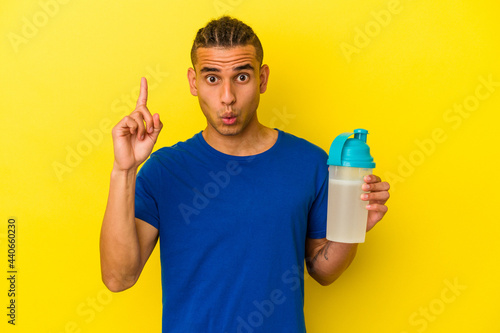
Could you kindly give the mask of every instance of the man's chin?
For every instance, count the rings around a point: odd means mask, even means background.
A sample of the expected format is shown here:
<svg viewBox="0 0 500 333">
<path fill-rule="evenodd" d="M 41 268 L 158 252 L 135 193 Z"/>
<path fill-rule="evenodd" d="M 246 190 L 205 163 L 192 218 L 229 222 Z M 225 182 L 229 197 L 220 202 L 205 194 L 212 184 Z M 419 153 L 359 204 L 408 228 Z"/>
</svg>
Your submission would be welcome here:
<svg viewBox="0 0 500 333">
<path fill-rule="evenodd" d="M 229 126 L 224 126 L 215 130 L 221 135 L 226 136 L 236 136 L 240 134 L 241 133 L 241 129 L 239 126 L 235 126 L 227 127 Z"/>
<path fill-rule="evenodd" d="M 228 125 L 221 122 L 214 126 L 209 126 L 211 131 L 215 134 L 216 133 L 221 136 L 230 137 L 234 137 L 239 135 L 243 133 L 247 126 L 245 126 L 241 123 L 239 122 L 229 125 Z"/>
</svg>

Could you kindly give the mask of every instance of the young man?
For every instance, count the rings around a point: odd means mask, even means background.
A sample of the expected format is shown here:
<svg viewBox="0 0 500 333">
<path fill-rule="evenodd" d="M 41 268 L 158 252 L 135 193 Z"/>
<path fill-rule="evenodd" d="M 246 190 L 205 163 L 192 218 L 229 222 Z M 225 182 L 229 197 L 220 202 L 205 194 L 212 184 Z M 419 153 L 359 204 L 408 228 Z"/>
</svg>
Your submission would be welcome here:
<svg viewBox="0 0 500 333">
<path fill-rule="evenodd" d="M 111 177 L 109 196 L 101 233 L 101 256 L 102 278 L 107 287 L 114 292 L 125 290 L 135 284 L 159 237 L 161 249 L 163 301 L 163 332 L 305 332 L 303 309 L 303 272 L 305 260 L 310 275 L 324 286 L 332 283 L 350 264 L 356 253 L 356 245 L 326 241 L 327 155 L 323 150 L 304 140 L 282 131 L 266 127 L 259 122 L 257 112 L 260 95 L 266 91 L 270 67 L 262 64 L 263 54 L 260 42 L 250 27 L 235 19 L 226 16 L 213 21 L 198 31 L 191 53 L 193 65 L 187 72 L 191 93 L 199 99 L 200 106 L 207 120 L 207 127 L 187 141 L 151 153 L 162 127 L 158 114 L 151 115 L 147 107 L 147 82 L 143 77 L 136 109 L 117 124 L 112 131 L 115 159 Z M 386 214 L 389 184 L 372 175 L 365 179 L 363 189 L 371 192 L 365 200 L 369 201 L 368 230 Z M 152 154 L 137 176 L 137 168 Z"/>
</svg>

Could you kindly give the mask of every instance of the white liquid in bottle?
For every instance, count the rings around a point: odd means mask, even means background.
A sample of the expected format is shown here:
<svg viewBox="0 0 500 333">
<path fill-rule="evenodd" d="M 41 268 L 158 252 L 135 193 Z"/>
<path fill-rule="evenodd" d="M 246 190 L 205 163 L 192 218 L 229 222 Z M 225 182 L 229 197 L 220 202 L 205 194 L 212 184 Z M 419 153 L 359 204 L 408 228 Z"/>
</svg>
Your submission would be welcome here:
<svg viewBox="0 0 500 333">
<path fill-rule="evenodd" d="M 329 207 L 327 222 L 327 239 L 348 243 L 364 243 L 367 223 L 367 212 L 366 208 L 367 202 L 361 200 L 361 194 L 365 192 L 362 189 L 363 180 L 349 180 L 329 179 L 328 207 Z"/>
</svg>

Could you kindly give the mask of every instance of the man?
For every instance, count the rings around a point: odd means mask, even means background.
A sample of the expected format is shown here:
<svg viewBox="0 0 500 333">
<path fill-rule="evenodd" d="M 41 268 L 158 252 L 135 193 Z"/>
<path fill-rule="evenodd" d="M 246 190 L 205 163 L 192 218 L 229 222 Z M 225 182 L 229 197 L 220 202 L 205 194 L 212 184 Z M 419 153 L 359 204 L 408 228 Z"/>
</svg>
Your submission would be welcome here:
<svg viewBox="0 0 500 333">
<path fill-rule="evenodd" d="M 303 269 L 305 260 L 310 275 L 322 285 L 329 285 L 349 266 L 356 253 L 356 245 L 326 241 L 327 155 L 323 150 L 304 140 L 282 131 L 266 127 L 259 122 L 257 112 L 260 95 L 266 91 L 270 67 L 262 64 L 263 54 L 260 42 L 250 27 L 235 19 L 225 16 L 198 30 L 191 53 L 193 67 L 187 71 L 191 93 L 199 99 L 200 106 L 207 120 L 207 127 L 187 141 L 151 153 L 162 127 L 158 114 L 151 115 L 146 105 L 148 94 L 146 81 L 143 77 L 136 109 L 112 129 L 115 159 L 111 176 L 109 196 L 101 232 L 101 256 L 102 278 L 107 287 L 114 292 L 125 290 L 135 284 L 159 237 L 161 249 L 163 300 L 163 332 L 305 332 L 303 309 Z M 372 175 L 365 179 L 364 190 L 368 191 L 368 231 L 386 214 L 389 184 Z M 149 158 L 136 177 L 137 169 L 151 154 Z"/>
</svg>

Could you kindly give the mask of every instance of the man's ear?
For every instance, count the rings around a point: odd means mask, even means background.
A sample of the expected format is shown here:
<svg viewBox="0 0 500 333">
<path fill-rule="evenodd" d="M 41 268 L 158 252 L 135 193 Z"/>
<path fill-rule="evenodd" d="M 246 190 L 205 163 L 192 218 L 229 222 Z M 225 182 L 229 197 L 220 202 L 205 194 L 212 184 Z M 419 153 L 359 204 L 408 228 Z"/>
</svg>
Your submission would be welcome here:
<svg viewBox="0 0 500 333">
<path fill-rule="evenodd" d="M 190 88 L 190 91 L 193 96 L 198 96 L 196 84 L 196 73 L 194 69 L 193 68 L 189 68 L 187 74 L 189 84 Z"/>
<path fill-rule="evenodd" d="M 270 71 L 268 65 L 264 64 L 260 69 L 260 75 L 259 73 L 260 81 L 260 92 L 261 94 L 265 92 L 267 89 L 268 80 Z"/>
</svg>

